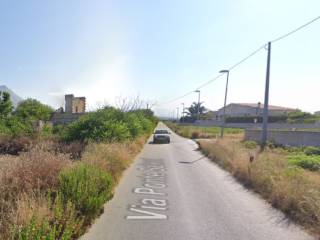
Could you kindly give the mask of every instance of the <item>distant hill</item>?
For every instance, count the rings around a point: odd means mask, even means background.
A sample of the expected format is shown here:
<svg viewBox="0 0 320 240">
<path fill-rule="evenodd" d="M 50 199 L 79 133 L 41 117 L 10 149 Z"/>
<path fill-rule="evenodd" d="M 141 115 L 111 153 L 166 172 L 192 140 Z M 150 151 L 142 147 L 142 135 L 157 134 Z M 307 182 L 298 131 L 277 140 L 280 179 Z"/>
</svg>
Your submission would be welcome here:
<svg viewBox="0 0 320 240">
<path fill-rule="evenodd" d="M 4 91 L 9 93 L 11 97 L 11 99 L 13 103 L 14 107 L 17 107 L 18 103 L 23 100 L 21 97 L 20 97 L 10 89 L 6 86 L 5 85 L 1 85 L 0 87 L 0 91 Z"/>
</svg>

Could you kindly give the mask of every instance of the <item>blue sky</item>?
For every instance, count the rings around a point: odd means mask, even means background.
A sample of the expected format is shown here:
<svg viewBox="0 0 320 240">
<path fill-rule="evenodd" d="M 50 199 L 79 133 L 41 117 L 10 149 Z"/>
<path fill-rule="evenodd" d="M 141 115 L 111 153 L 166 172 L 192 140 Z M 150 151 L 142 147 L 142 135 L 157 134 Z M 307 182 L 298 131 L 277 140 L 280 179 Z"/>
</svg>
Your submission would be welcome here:
<svg viewBox="0 0 320 240">
<path fill-rule="evenodd" d="M 86 96 L 90 109 L 106 101 L 112 105 L 117 97 L 133 97 L 139 95 L 141 99 L 159 103 L 154 109 L 159 115 L 170 115 L 183 102 L 187 105 L 196 100 L 197 94 L 192 94 L 171 104 L 160 104 L 190 91 L 215 76 L 222 69 L 229 67 L 263 44 L 320 15 L 320 2 L 316 0 L 258 0 L 199 0 L 195 1 L 181 0 L 148 1 L 144 0 L 119 0 L 115 1 L 101 0 L 57 0 L 53 1 L 33 0 L 0 0 L 0 85 L 5 84 L 20 96 L 36 98 L 55 107 L 63 104 L 63 93 Z M 272 45 L 270 103 L 312 111 L 320 110 L 318 98 L 320 85 L 319 81 L 320 57 L 320 20 L 297 33 Z M 266 61 L 266 51 L 263 50 L 230 73 L 230 87 L 228 102 L 263 102 Z M 216 109 L 222 106 L 223 102 L 225 79 L 221 78 L 201 90 L 201 98 L 210 109 Z"/>
</svg>

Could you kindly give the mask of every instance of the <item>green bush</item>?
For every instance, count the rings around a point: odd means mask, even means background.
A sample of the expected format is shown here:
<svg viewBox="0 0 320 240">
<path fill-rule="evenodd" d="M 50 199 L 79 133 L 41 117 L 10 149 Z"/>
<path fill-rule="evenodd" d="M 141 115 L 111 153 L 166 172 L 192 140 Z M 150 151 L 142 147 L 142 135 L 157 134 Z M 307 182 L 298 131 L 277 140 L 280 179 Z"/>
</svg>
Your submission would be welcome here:
<svg viewBox="0 0 320 240">
<path fill-rule="evenodd" d="M 55 240 L 59 239 L 64 240 L 69 240 L 74 239 L 79 236 L 84 232 L 83 227 L 83 219 L 77 215 L 74 205 L 70 202 L 63 204 L 61 197 L 62 196 L 58 194 L 54 203 L 52 204 L 51 209 L 53 213 L 53 216 L 40 220 L 35 216 L 33 216 L 30 222 L 24 226 L 14 226 L 12 232 L 12 239 L 15 240 Z"/>
<path fill-rule="evenodd" d="M 16 109 L 14 114 L 25 121 L 31 121 L 39 120 L 48 121 L 50 118 L 53 111 L 53 110 L 50 106 L 43 104 L 37 100 L 35 99 L 28 99 L 19 103 L 18 107 Z"/>
<path fill-rule="evenodd" d="M 319 147 L 315 147 L 309 146 L 311 147 L 307 147 L 304 149 L 304 153 L 307 155 L 320 155 L 320 149 Z"/>
<path fill-rule="evenodd" d="M 297 155 L 292 155 L 288 157 L 288 160 L 291 165 L 300 166 L 298 167 L 304 168 L 309 170 L 314 171 L 320 170 L 320 156 L 316 155 L 311 155 L 299 154 L 295 154 Z"/>
<path fill-rule="evenodd" d="M 75 206 L 76 210 L 86 217 L 87 221 L 98 215 L 101 211 L 104 203 L 111 198 L 112 184 L 112 177 L 108 173 L 93 166 L 86 164 L 80 164 L 73 168 L 65 170 L 60 173 L 59 180 L 59 191 L 61 194 L 62 200 L 65 202 L 71 201 Z"/>
<path fill-rule="evenodd" d="M 146 118 L 145 117 L 140 115 L 139 118 L 140 121 L 143 129 L 143 133 L 150 133 L 153 129 L 155 126 L 155 124 L 150 119 Z"/>
<path fill-rule="evenodd" d="M 244 144 L 245 148 L 250 149 L 256 149 L 257 147 L 257 142 L 253 141 L 245 141 Z"/>
<path fill-rule="evenodd" d="M 65 135 L 65 140 L 69 141 L 78 140 L 86 142 L 91 141 L 95 141 L 99 142 L 104 141 L 110 142 L 117 141 L 122 141 L 127 139 L 134 138 L 144 133 L 150 133 L 155 125 L 154 121 L 146 117 L 144 113 L 140 111 L 127 112 L 123 112 L 114 108 L 108 107 L 109 108 L 102 109 L 95 112 L 90 113 L 82 117 L 77 121 L 69 125 L 66 130 Z"/>
<path fill-rule="evenodd" d="M 4 92 L 0 91 L 0 119 L 2 119 L 8 117 L 11 113 L 13 109 L 13 104 L 11 100 L 10 94 L 8 92 Z"/>
<path fill-rule="evenodd" d="M 129 113 L 126 118 L 126 122 L 130 123 L 131 124 L 127 124 L 128 129 L 132 138 L 134 138 L 142 134 L 144 130 L 142 124 L 142 123 L 139 118 L 135 113 Z"/>
<path fill-rule="evenodd" d="M 60 124 L 58 125 L 54 125 L 52 129 L 52 133 L 56 135 L 61 139 L 66 139 L 67 137 L 67 126 L 65 125 Z"/>
<path fill-rule="evenodd" d="M 5 120 L 0 120 L 0 134 L 3 135 L 10 135 L 11 133 L 11 131 L 8 127 Z"/>
<path fill-rule="evenodd" d="M 25 135 L 29 135 L 31 134 L 33 130 L 32 127 L 24 122 L 19 118 L 15 116 L 11 116 L 4 119 L 0 120 L 0 134 L 4 135 L 17 136 Z"/>
</svg>

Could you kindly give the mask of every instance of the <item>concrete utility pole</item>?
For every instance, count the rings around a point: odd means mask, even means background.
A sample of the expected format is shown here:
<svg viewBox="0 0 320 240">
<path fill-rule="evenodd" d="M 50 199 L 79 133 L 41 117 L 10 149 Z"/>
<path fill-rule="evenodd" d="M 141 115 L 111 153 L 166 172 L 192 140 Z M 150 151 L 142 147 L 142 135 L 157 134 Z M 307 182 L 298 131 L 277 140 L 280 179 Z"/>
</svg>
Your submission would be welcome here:
<svg viewBox="0 0 320 240">
<path fill-rule="evenodd" d="M 198 93 L 198 99 L 197 114 L 197 120 L 200 120 L 200 90 L 198 90 L 194 91 Z"/>
<path fill-rule="evenodd" d="M 225 96 L 224 100 L 223 115 L 223 121 L 221 127 L 221 131 L 220 135 L 222 139 L 223 138 L 224 132 L 225 123 L 226 119 L 225 115 L 226 109 L 226 103 L 227 99 L 228 87 L 229 71 L 230 70 L 221 70 L 220 73 L 226 73 L 227 75 L 226 83 Z"/>
<path fill-rule="evenodd" d="M 184 111 L 185 107 L 184 109 L 184 103 L 180 103 L 182 104 L 182 124 L 184 121 Z"/>
<path fill-rule="evenodd" d="M 177 109 L 177 121 L 179 121 L 179 107 L 175 108 Z"/>
<path fill-rule="evenodd" d="M 261 150 L 264 150 L 265 146 L 266 146 L 268 130 L 268 113 L 269 107 L 268 109 L 269 95 L 269 89 L 270 71 L 271 52 L 271 42 L 268 42 L 268 50 L 267 65 L 266 74 L 265 93 L 264 105 L 263 116 L 263 128 L 261 142 Z"/>
</svg>

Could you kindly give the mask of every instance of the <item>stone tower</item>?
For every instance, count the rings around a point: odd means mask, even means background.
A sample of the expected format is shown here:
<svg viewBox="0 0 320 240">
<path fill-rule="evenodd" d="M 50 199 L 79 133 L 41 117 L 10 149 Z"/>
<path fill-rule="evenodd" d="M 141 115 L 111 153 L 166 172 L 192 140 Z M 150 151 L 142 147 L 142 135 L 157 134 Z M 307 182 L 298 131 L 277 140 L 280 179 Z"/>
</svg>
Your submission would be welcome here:
<svg viewBox="0 0 320 240">
<path fill-rule="evenodd" d="M 65 112 L 68 113 L 72 113 L 72 108 L 74 95 L 72 94 L 67 94 L 69 95 L 65 95 Z"/>
<path fill-rule="evenodd" d="M 83 113 L 85 112 L 86 104 L 86 98 L 84 97 L 74 97 L 74 95 L 72 94 L 67 94 L 69 95 L 65 95 L 65 112 L 68 113 Z"/>
</svg>

